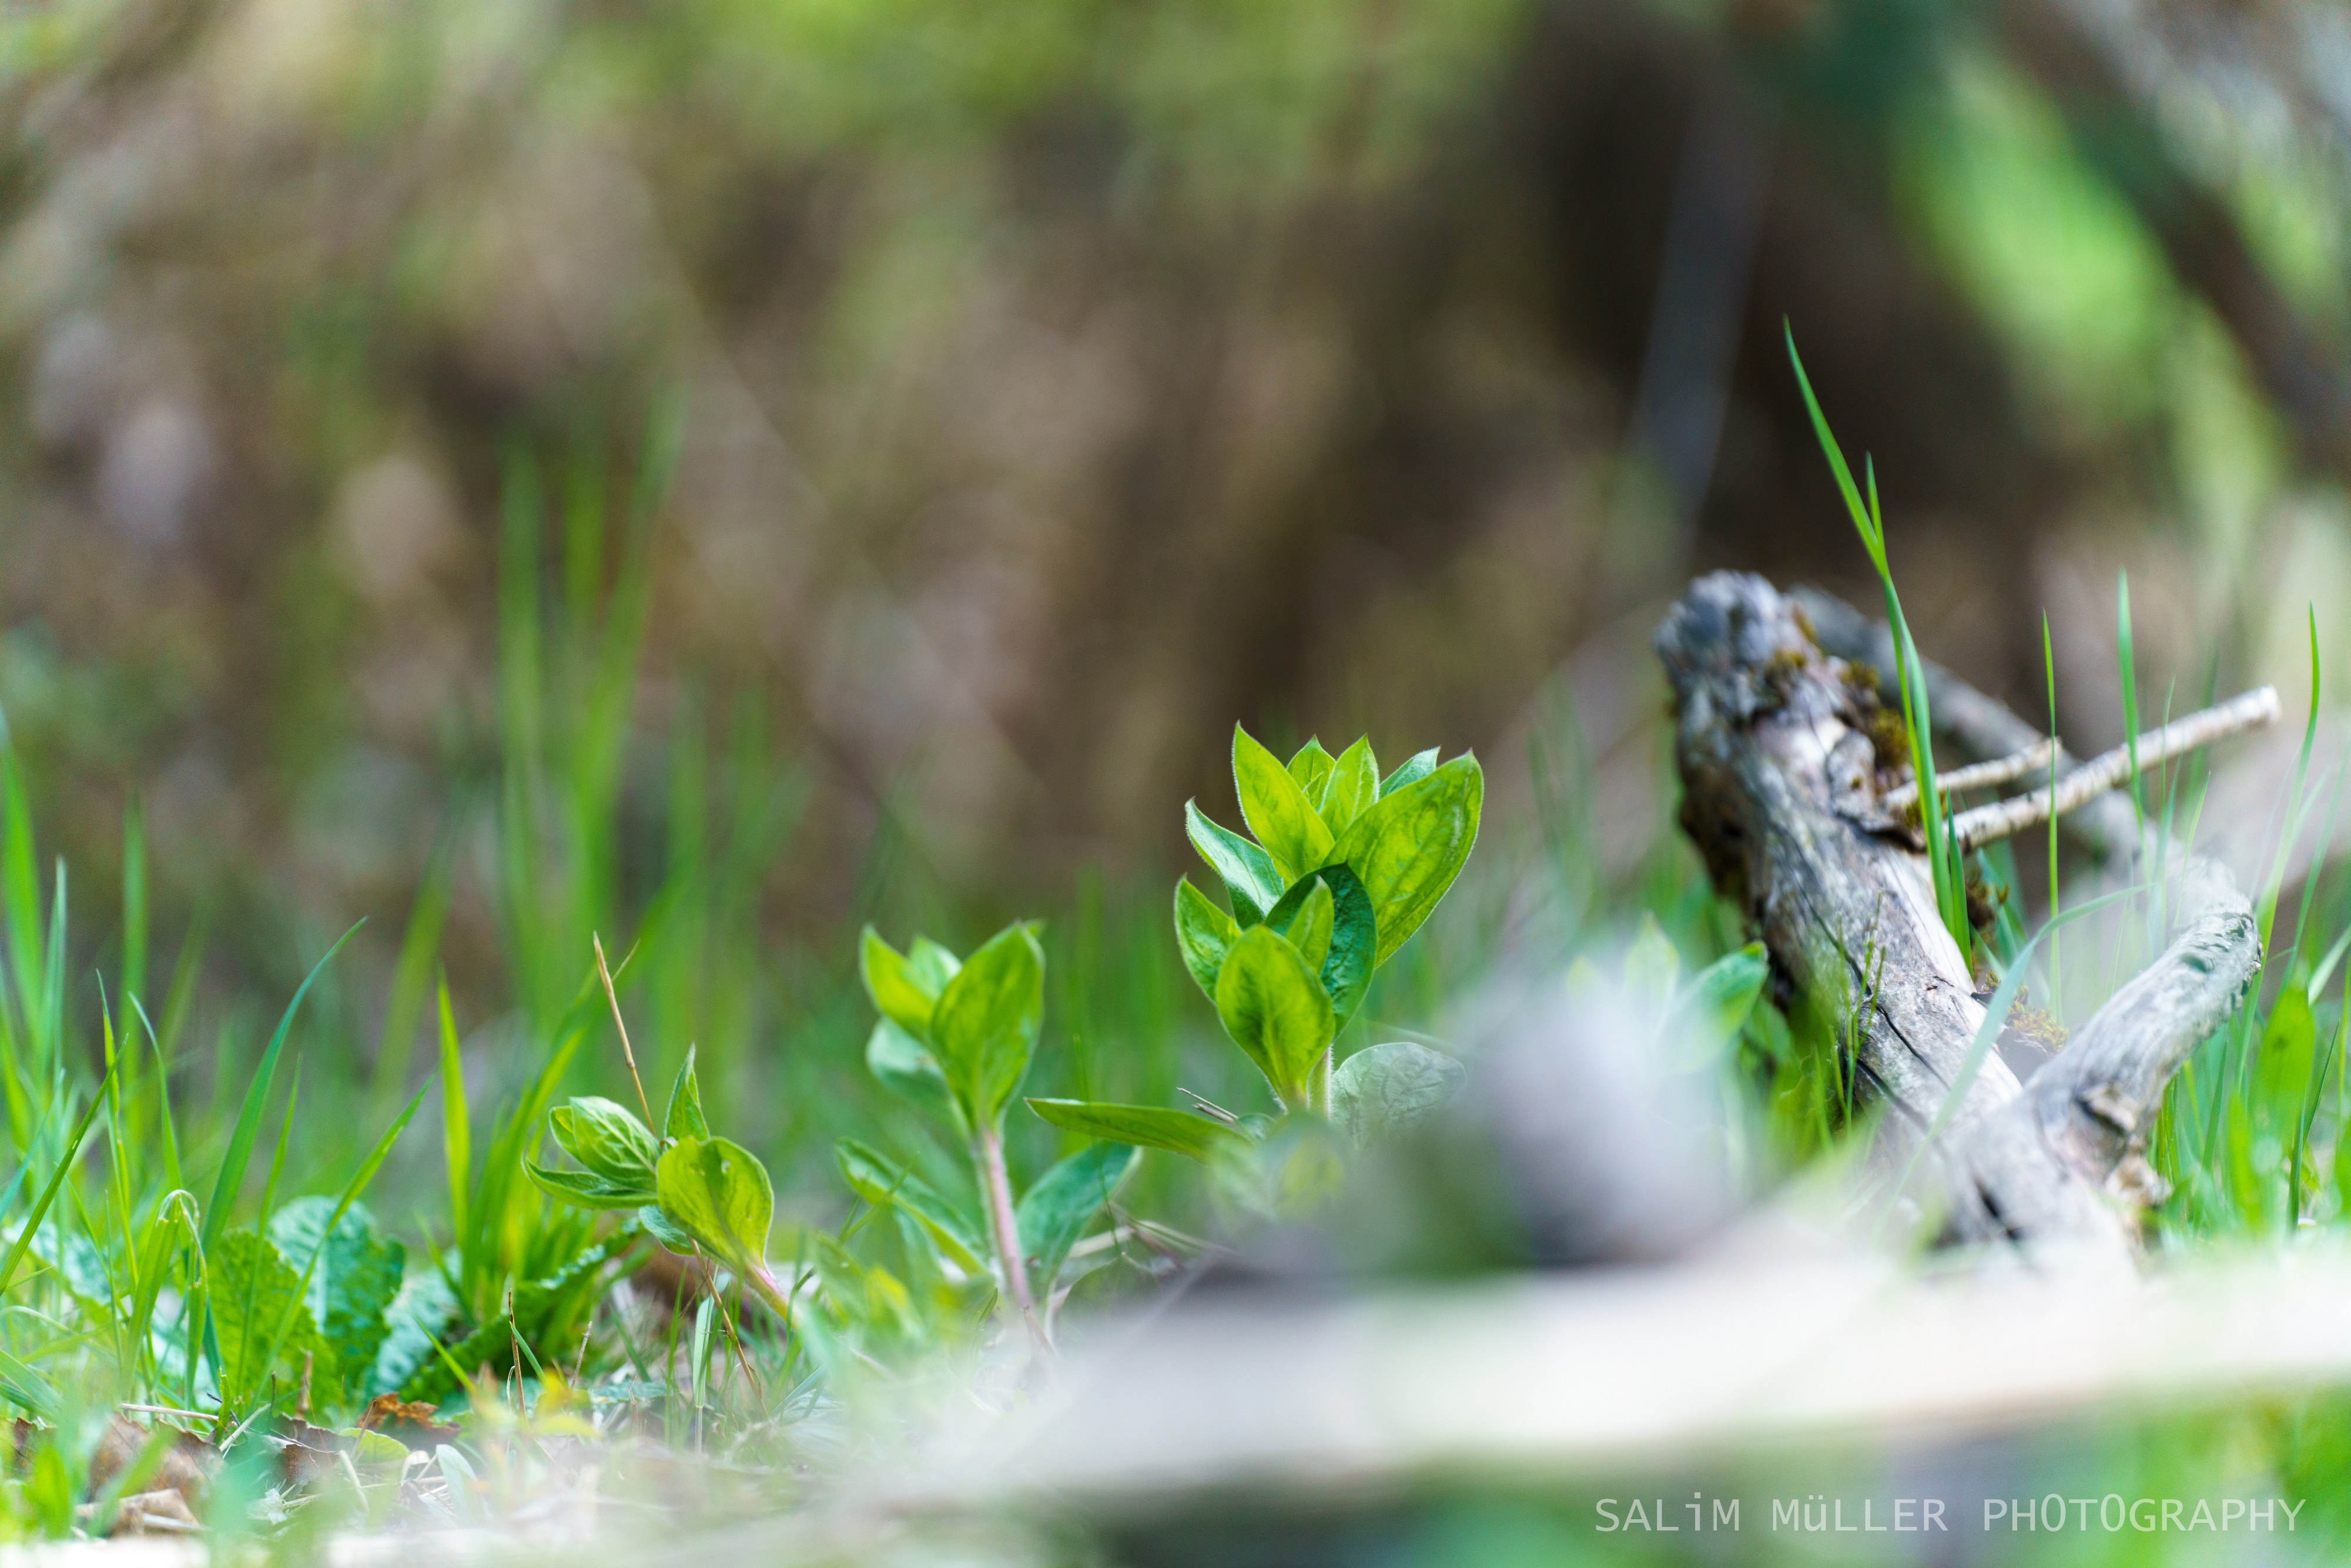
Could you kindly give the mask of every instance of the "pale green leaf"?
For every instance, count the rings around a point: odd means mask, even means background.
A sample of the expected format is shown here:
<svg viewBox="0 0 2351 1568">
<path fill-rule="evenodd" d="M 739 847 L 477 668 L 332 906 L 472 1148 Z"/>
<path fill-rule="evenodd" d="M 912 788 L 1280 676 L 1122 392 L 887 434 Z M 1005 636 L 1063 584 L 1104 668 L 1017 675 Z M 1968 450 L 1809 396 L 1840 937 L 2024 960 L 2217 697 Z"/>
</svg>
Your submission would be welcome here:
<svg viewBox="0 0 2351 1568">
<path fill-rule="evenodd" d="M 1380 790 L 1375 757 L 1367 736 L 1360 737 L 1337 758 L 1331 770 L 1323 793 L 1314 803 L 1326 826 L 1333 835 L 1342 834 L 1356 817 L 1374 801 Z"/>
<path fill-rule="evenodd" d="M 763 1165 L 747 1150 L 725 1138 L 684 1139 L 663 1155 L 657 1168 L 659 1201 L 664 1211 L 722 1262 L 742 1274 L 764 1270 L 765 1249 L 773 1214 L 773 1189 Z"/>
<path fill-rule="evenodd" d="M 976 1129 L 992 1124 L 1023 1077 L 1042 1024 L 1044 954 L 1030 926 L 1016 922 L 973 953 L 942 994 L 933 1015 L 929 1038 L 943 1073 Z"/>
<path fill-rule="evenodd" d="M 672 1142 L 687 1137 L 708 1137 L 709 1131 L 704 1111 L 695 1071 L 695 1048 L 690 1044 L 684 1060 L 674 1079 L 664 1122 L 664 1138 Z"/>
<path fill-rule="evenodd" d="M 1228 1034 L 1265 1075 L 1283 1103 L 1294 1108 L 1305 1103 L 1307 1079 L 1334 1037 L 1335 1022 L 1332 1001 L 1317 977 L 1288 940 L 1262 925 L 1242 934 L 1219 974 L 1215 999 L 1219 1017 Z"/>
<path fill-rule="evenodd" d="M 1213 998 L 1216 977 L 1240 929 L 1234 920 L 1185 879 L 1179 877 L 1175 897 L 1175 925 L 1179 948 L 1187 969 L 1205 994 Z"/>
<path fill-rule="evenodd" d="M 919 1039 L 928 1037 L 936 994 L 925 990 L 905 958 L 892 947 L 869 925 L 862 932 L 860 944 L 860 972 L 868 995 L 877 1010 Z"/>
<path fill-rule="evenodd" d="M 1332 834 L 1292 776 L 1274 756 L 1238 726 L 1235 727 L 1232 754 L 1233 770 L 1241 812 L 1256 840 L 1271 857 L 1285 886 L 1302 873 L 1322 864 L 1332 844 Z"/>
<path fill-rule="evenodd" d="M 1225 883 L 1237 924 L 1244 929 L 1259 923 L 1268 908 L 1280 899 L 1289 882 L 1262 847 L 1209 820 L 1191 800 L 1186 806 L 1187 835 L 1198 853 Z"/>
<path fill-rule="evenodd" d="M 915 1221 L 944 1255 L 970 1274 L 987 1275 L 987 1250 L 977 1240 L 972 1226 L 943 1197 L 886 1156 L 854 1139 L 842 1138 L 836 1143 L 836 1159 L 845 1179 L 860 1197 L 878 1207 L 894 1207 Z"/>
<path fill-rule="evenodd" d="M 385 1313 L 402 1284 L 406 1249 L 400 1241 L 380 1237 L 366 1208 L 355 1204 L 328 1235 L 324 1229 L 336 1207 L 333 1198 L 307 1196 L 282 1206 L 268 1219 L 268 1239 L 297 1270 L 310 1270 L 306 1300 L 309 1320 L 322 1336 L 350 1395 L 361 1394 L 389 1329 Z"/>
<path fill-rule="evenodd" d="M 922 1043 L 893 1021 L 885 1018 L 877 1020 L 868 1040 L 865 1062 L 875 1079 L 900 1097 L 923 1109 L 954 1119 L 960 1115 L 938 1062 Z"/>
<path fill-rule="evenodd" d="M 1068 1131 L 1110 1143 L 1162 1149 L 1208 1164 L 1223 1154 L 1248 1148 L 1252 1140 L 1239 1129 L 1202 1114 L 1165 1108 L 1059 1099 L 1032 1098 L 1025 1102 L 1043 1121 Z"/>
<path fill-rule="evenodd" d="M 1286 769 L 1310 802 L 1319 809 L 1331 772 L 1333 759 L 1317 738 L 1311 738 L 1288 762 Z"/>
<path fill-rule="evenodd" d="M 1464 755 L 1391 794 L 1385 793 L 1350 825 L 1330 858 L 1353 869 L 1369 896 L 1377 923 L 1376 964 L 1384 964 L 1421 925 L 1449 888 L 1474 847 L 1482 805 L 1483 775 L 1474 757 Z"/>
<path fill-rule="evenodd" d="M 1431 747 L 1412 756 L 1382 780 L 1378 792 L 1378 798 L 1384 798 L 1427 777 L 1437 770 L 1439 747 Z"/>
<path fill-rule="evenodd" d="M 1071 1248 L 1140 1161 L 1140 1150 L 1123 1143 L 1100 1141 L 1055 1164 L 1033 1183 L 1017 1205 L 1016 1223 L 1031 1283 L 1048 1289 Z"/>
<path fill-rule="evenodd" d="M 660 1151 L 653 1137 L 633 1113 L 609 1099 L 590 1096 L 577 1098 L 549 1113 L 549 1130 L 559 1146 L 587 1170 L 620 1185 L 650 1185 L 651 1172 Z"/>
<path fill-rule="evenodd" d="M 1769 961 L 1763 946 L 1752 942 L 1709 965 L 1690 979 L 1678 1005 L 1718 1041 L 1728 1041 L 1739 1034 L 1769 977 Z"/>
<path fill-rule="evenodd" d="M 268 1241 L 252 1230 L 238 1230 L 221 1235 L 205 1252 L 209 1302 L 219 1356 L 220 1388 L 225 1408 L 242 1409 L 264 1386 L 268 1373 L 281 1357 L 297 1363 L 304 1348 L 331 1359 L 306 1313 L 298 1311 L 302 1286 L 298 1273 Z M 290 1314 L 296 1325 L 273 1357 L 273 1341 Z"/>
<path fill-rule="evenodd" d="M 1450 1057 L 1410 1041 L 1375 1044 L 1344 1060 L 1333 1072 L 1332 1082 L 1332 1118 L 1359 1147 L 1441 1111 L 1458 1094 L 1466 1073 L 1461 1064 Z"/>
</svg>

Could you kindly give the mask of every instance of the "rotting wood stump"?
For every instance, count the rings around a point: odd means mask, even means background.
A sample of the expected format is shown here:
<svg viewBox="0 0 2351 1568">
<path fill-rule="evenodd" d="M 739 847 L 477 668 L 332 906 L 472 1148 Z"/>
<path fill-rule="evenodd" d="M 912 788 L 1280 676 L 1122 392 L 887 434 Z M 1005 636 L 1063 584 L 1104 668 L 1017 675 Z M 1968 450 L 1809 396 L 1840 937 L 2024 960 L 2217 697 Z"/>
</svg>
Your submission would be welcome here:
<svg viewBox="0 0 2351 1568">
<path fill-rule="evenodd" d="M 1674 691 L 1682 825 L 1700 851 L 1718 889 L 1747 911 L 1783 979 L 1828 1018 L 1844 1020 L 1861 1092 L 1881 1108 L 1879 1153 L 1903 1166 L 1938 1122 L 1986 1015 L 1964 956 L 1938 918 L 1928 864 L 1899 804 L 1916 795 L 1900 732 L 1865 660 L 1884 644 L 1884 630 L 1824 595 L 1785 596 L 1759 576 L 1719 572 L 1696 581 L 1668 613 L 1654 640 Z M 2161 1192 L 2144 1150 L 2166 1084 L 2189 1052 L 2229 1017 L 2258 974 L 2261 943 L 2251 906 L 2224 867 L 2144 832 L 2128 803 L 2105 791 L 2120 779 L 2110 757 L 2077 766 L 2060 755 L 2057 806 L 2079 838 L 2128 880 L 2161 891 L 2169 946 L 2115 994 L 2027 1083 L 1988 1051 L 1919 1166 L 1938 1187 L 1947 1241 L 2009 1244 L 2034 1260 L 2129 1263 L 2144 1207 Z M 1996 702 L 1937 669 L 1927 679 L 1940 739 L 1982 761 L 2045 746 L 2045 737 Z M 2140 746 L 2183 749 L 2275 719 L 2276 694 L 2266 688 L 2141 739 Z M 2048 818 L 2047 789 L 2036 807 L 2027 796 L 1973 814 L 1976 843 Z"/>
</svg>

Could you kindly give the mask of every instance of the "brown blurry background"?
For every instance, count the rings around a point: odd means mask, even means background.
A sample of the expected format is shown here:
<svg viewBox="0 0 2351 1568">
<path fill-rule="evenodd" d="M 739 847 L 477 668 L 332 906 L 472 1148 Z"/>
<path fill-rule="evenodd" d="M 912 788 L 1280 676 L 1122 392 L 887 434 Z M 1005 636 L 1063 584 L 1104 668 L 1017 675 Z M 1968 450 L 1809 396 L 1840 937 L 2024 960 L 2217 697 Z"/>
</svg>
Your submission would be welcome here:
<svg viewBox="0 0 2351 1568">
<path fill-rule="evenodd" d="M 651 543 L 653 601 L 624 800 L 658 840 L 662 735 L 745 721 L 807 773 L 807 814 L 764 893 L 773 920 L 817 928 L 856 912 L 881 821 L 904 822 L 946 883 L 1055 896 L 1080 867 L 1175 863 L 1186 797 L 1229 815 L 1225 740 L 1235 718 L 1271 736 L 1507 749 L 1534 695 L 1563 666 L 1598 744 L 1646 745 L 1648 626 L 1688 573 L 1729 564 L 1863 591 L 1865 566 L 1794 394 L 1781 335 L 1789 321 L 1847 451 L 1874 453 L 1904 591 L 1928 649 L 2041 715 L 2041 614 L 2048 611 L 2068 739 L 2093 747 L 2118 737 L 2114 573 L 2129 568 L 2146 704 L 2273 677 L 2299 703 L 2306 601 L 2330 656 L 2351 656 L 2344 270 L 2351 23 L 2316 0 L 2198 5 L 2079 0 L 1033 0 L 1001 7 L 944 0 L 67 0 L 0 17 L 0 692 L 47 831 L 107 910 L 127 798 L 144 797 L 166 918 L 202 906 L 232 957 L 285 974 L 360 913 L 387 952 L 437 835 L 496 771 L 500 475 L 527 455 L 557 498 L 629 488 L 664 399 L 684 400 L 681 455 Z M 1622 832 L 1664 819 L 1646 771 Z M 461 886 L 455 931 L 490 918 Z"/>
</svg>

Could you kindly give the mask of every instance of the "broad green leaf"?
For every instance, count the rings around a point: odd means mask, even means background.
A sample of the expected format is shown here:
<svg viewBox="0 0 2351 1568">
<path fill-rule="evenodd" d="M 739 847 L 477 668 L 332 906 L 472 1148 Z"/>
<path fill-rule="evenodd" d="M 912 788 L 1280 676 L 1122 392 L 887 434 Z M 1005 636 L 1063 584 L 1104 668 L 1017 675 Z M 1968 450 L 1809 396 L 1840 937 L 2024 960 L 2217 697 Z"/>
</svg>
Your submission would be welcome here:
<svg viewBox="0 0 2351 1568">
<path fill-rule="evenodd" d="M 279 1350 L 298 1364 L 303 1349 L 312 1349 L 314 1362 L 332 1359 L 306 1314 L 298 1311 L 302 1286 L 297 1272 L 267 1240 L 250 1229 L 224 1234 L 206 1250 L 205 1259 L 214 1334 L 218 1348 L 221 1394 L 225 1408 L 241 1409 L 262 1389 L 273 1364 L 272 1341 L 291 1311 L 297 1326 Z"/>
<path fill-rule="evenodd" d="M 1377 927 L 1368 896 L 1353 872 L 1342 864 L 1325 868 L 1290 890 L 1269 914 L 1264 925 L 1283 934 L 1301 950 L 1332 1000 L 1335 1028 L 1343 1027 L 1359 1007 L 1373 973 Z M 1303 940 L 1296 925 L 1311 895 L 1320 887 L 1332 895 L 1331 929 L 1327 936 Z M 1319 956 L 1308 950 L 1316 945 L 1323 949 Z"/>
<path fill-rule="evenodd" d="M 645 1205 L 637 1210 L 638 1218 L 648 1232 L 666 1249 L 678 1256 L 691 1256 L 700 1249 L 692 1234 L 669 1218 L 655 1202 Z"/>
<path fill-rule="evenodd" d="M 1206 994 L 1213 999 L 1216 977 L 1240 929 L 1234 919 L 1180 876 L 1175 896 L 1175 925 L 1180 950 L 1188 971 Z"/>
<path fill-rule="evenodd" d="M 763 1165 L 747 1150 L 725 1138 L 684 1139 L 663 1155 L 657 1168 L 658 1201 L 667 1215 L 693 1235 L 716 1259 L 741 1274 L 765 1269 L 765 1248 L 773 1216 L 773 1189 Z"/>
<path fill-rule="evenodd" d="M 1332 1119 L 1360 1147 L 1442 1110 L 1457 1094 L 1467 1073 L 1461 1064 L 1450 1057 L 1412 1042 L 1375 1044 L 1344 1060 L 1333 1072 L 1332 1082 Z"/>
<path fill-rule="evenodd" d="M 1315 800 L 1319 813 L 1333 836 L 1343 832 L 1353 821 L 1376 800 L 1380 789 L 1375 757 L 1367 736 L 1359 738 L 1343 751 L 1333 764 L 1322 796 Z"/>
<path fill-rule="evenodd" d="M 1289 882 L 1265 849 L 1214 822 L 1199 810 L 1196 802 L 1186 802 L 1187 834 L 1196 850 L 1226 884 L 1237 925 L 1245 929 L 1260 922 L 1266 910 L 1280 899 Z"/>
<path fill-rule="evenodd" d="M 1762 944 L 1753 942 L 1713 962 L 1691 979 L 1678 1004 L 1717 1041 L 1728 1041 L 1737 1036 L 1759 998 L 1769 975 L 1769 960 Z"/>
<path fill-rule="evenodd" d="M 1333 1040 L 1335 1022 L 1331 998 L 1294 947 L 1279 935 L 1261 925 L 1244 934 L 1235 945 L 1218 977 L 1215 1006 L 1228 1034 L 1265 1075 L 1281 1102 L 1293 1109 L 1305 1104 L 1307 1078 Z"/>
<path fill-rule="evenodd" d="M 1020 1198 L 1016 1210 L 1017 1228 L 1032 1283 L 1040 1290 L 1048 1290 L 1071 1248 L 1140 1161 L 1140 1150 L 1122 1143 L 1098 1142 L 1057 1163 L 1041 1176 Z"/>
<path fill-rule="evenodd" d="M 1319 876 L 1309 876 L 1292 888 L 1269 914 L 1265 925 L 1288 939 L 1318 978 L 1330 950 L 1335 903 L 1330 886 Z"/>
<path fill-rule="evenodd" d="M 412 1260 L 398 1291 L 385 1310 L 386 1333 L 381 1343 L 365 1392 L 370 1396 L 397 1391 L 432 1357 L 432 1342 L 444 1337 L 459 1306 L 441 1269 L 429 1258 Z"/>
<path fill-rule="evenodd" d="M 917 1223 L 945 1256 L 967 1272 L 981 1276 L 988 1274 L 987 1254 L 965 1218 L 934 1189 L 878 1152 L 853 1139 L 842 1138 L 836 1143 L 836 1159 L 845 1179 L 862 1199 L 877 1207 L 894 1207 Z"/>
<path fill-rule="evenodd" d="M 868 1040 L 865 1062 L 875 1079 L 893 1092 L 919 1107 L 956 1120 L 961 1116 L 937 1061 L 918 1040 L 888 1018 L 878 1019 Z"/>
<path fill-rule="evenodd" d="M 578 1097 L 549 1113 L 549 1130 L 559 1146 L 589 1171 L 620 1185 L 648 1185 L 659 1150 L 655 1140 L 636 1116 L 614 1102 L 599 1097 Z"/>
<path fill-rule="evenodd" d="M 1679 978 L 1680 956 L 1652 914 L 1645 912 L 1625 962 L 1625 986 L 1628 999 L 1639 1009 L 1640 1015 L 1653 1025 L 1663 1021 Z"/>
<path fill-rule="evenodd" d="M 402 1286 L 405 1249 L 401 1241 L 381 1238 L 364 1207 L 353 1206 L 328 1235 L 324 1232 L 336 1204 L 326 1197 L 305 1197 L 283 1205 L 268 1220 L 269 1239 L 298 1271 L 310 1270 L 306 1301 L 309 1320 L 330 1348 L 349 1394 L 362 1394 L 389 1330 L 386 1312 Z"/>
<path fill-rule="evenodd" d="M 860 968 L 864 986 L 876 1009 L 919 1039 L 928 1035 L 936 994 L 925 990 L 911 970 L 907 960 L 881 938 L 870 925 L 862 932 L 860 946 Z"/>
<path fill-rule="evenodd" d="M 1114 1144 L 1158 1148 L 1208 1164 L 1222 1154 L 1249 1147 L 1252 1140 L 1242 1131 L 1205 1115 L 1174 1109 L 1068 1100 L 1031 1098 L 1025 1103 L 1043 1120 L 1064 1130 Z"/>
<path fill-rule="evenodd" d="M 1382 780 L 1377 798 L 1384 798 L 1429 776 L 1437 770 L 1439 747 L 1431 747 L 1412 756 Z"/>
<path fill-rule="evenodd" d="M 688 1137 L 707 1137 L 709 1134 L 695 1072 L 695 1048 L 690 1044 L 687 1054 L 674 1080 L 664 1122 L 664 1140 L 674 1141 Z"/>
<path fill-rule="evenodd" d="M 1354 871 L 1370 899 L 1377 923 L 1376 964 L 1384 964 L 1426 919 L 1452 883 L 1474 846 L 1482 806 L 1482 773 L 1475 757 L 1465 755 L 1392 793 L 1385 793 L 1352 823 L 1329 857 Z"/>
<path fill-rule="evenodd" d="M 1317 738 L 1311 738 L 1288 762 L 1286 769 L 1310 802 L 1319 810 L 1324 789 L 1330 777 L 1333 759 Z"/>
<path fill-rule="evenodd" d="M 1233 736 L 1233 771 L 1242 814 L 1257 841 L 1271 857 L 1285 884 L 1322 863 L 1332 846 L 1332 835 L 1297 781 L 1275 757 L 1238 725 Z"/>
<path fill-rule="evenodd" d="M 906 957 L 907 973 L 925 995 L 935 1000 L 960 968 L 960 961 L 948 948 L 919 934 L 911 946 Z"/>
<path fill-rule="evenodd" d="M 527 1157 L 522 1162 L 525 1173 L 532 1183 L 560 1201 L 589 1208 L 617 1209 L 636 1207 L 656 1200 L 656 1184 L 652 1180 L 618 1181 L 596 1173 L 547 1167 Z"/>
<path fill-rule="evenodd" d="M 992 1124 L 1025 1074 L 1041 1025 L 1045 956 L 1031 927 L 1016 922 L 973 953 L 942 994 L 933 1015 L 929 1038 L 942 1071 L 975 1128 Z"/>
</svg>

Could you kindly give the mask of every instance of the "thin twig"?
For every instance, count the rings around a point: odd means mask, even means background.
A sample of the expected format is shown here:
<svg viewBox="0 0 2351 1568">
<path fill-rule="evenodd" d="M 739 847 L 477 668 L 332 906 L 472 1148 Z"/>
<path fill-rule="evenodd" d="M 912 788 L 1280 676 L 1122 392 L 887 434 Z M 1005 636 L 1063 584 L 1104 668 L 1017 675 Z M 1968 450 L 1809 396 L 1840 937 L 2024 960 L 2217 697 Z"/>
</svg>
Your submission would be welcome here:
<svg viewBox="0 0 2351 1568">
<path fill-rule="evenodd" d="M 606 993 L 630 1071 L 639 1097 L 648 1129 L 655 1128 L 648 1100 L 638 1070 L 600 936 L 591 932 L 591 942 L 599 975 Z"/>
<path fill-rule="evenodd" d="M 2054 787 L 1968 810 L 1953 818 L 1952 831 L 1963 849 L 1973 850 L 2071 811 L 2127 780 L 2134 768 L 2133 747 L 2126 742 L 2059 778 Z M 2136 766 L 2141 773 L 2168 758 L 2276 721 L 2282 708 L 2274 686 L 2264 686 L 2138 737 L 2136 745 Z"/>
<path fill-rule="evenodd" d="M 1938 773 L 1938 789 L 1948 793 L 2003 784 L 2047 768 L 2057 749 L 2054 740 L 2046 739 L 2027 749 L 2009 756 Z M 1878 799 L 1880 806 L 1888 812 L 1896 815 L 1915 811 L 1918 792 L 1917 782 L 1911 779 L 1890 789 Z"/>
</svg>

